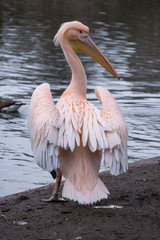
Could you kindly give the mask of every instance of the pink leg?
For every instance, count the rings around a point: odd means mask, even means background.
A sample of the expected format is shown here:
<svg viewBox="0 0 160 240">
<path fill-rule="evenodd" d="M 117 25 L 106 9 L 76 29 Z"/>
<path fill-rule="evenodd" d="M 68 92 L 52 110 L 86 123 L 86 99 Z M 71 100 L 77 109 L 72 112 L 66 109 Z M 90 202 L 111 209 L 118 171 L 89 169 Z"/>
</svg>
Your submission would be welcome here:
<svg viewBox="0 0 160 240">
<path fill-rule="evenodd" d="M 61 183 L 62 175 L 62 174 L 59 168 L 58 170 L 57 168 L 56 173 L 56 181 L 52 196 L 48 199 L 44 199 L 41 201 L 46 202 L 55 202 L 64 201 L 68 201 L 63 198 L 58 198 L 58 191 Z"/>
</svg>

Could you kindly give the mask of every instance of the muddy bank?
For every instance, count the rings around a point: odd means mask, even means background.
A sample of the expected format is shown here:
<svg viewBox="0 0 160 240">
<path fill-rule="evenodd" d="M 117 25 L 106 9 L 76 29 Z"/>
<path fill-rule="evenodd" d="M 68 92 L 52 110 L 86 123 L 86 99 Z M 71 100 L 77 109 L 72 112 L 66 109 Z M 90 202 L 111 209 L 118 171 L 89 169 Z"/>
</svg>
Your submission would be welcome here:
<svg viewBox="0 0 160 240">
<path fill-rule="evenodd" d="M 45 240 L 53 239 L 62 240 L 82 239 L 86 240 L 90 239 L 125 240 L 156 240 L 160 239 L 160 157 L 146 160 L 136 163 L 130 164 L 128 172 L 116 177 L 112 176 L 107 172 L 100 173 L 100 177 L 110 191 L 109 198 L 98 203 L 92 206 L 85 206 L 71 201 L 63 203 L 44 203 L 39 200 L 50 196 L 52 192 L 53 184 L 44 187 L 5 197 L 0 198 L 0 240 L 24 239 Z M 112 209 L 111 204 L 117 207 Z"/>
</svg>

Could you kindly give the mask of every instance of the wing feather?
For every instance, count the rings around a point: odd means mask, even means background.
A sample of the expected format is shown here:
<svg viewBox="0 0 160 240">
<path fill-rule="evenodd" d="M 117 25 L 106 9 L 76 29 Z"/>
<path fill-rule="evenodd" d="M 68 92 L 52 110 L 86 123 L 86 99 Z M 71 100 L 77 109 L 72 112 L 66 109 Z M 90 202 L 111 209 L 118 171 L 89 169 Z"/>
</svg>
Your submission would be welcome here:
<svg viewBox="0 0 160 240">
<path fill-rule="evenodd" d="M 126 171 L 128 167 L 127 154 L 127 139 L 128 135 L 126 126 L 122 114 L 118 105 L 109 91 L 98 86 L 95 90 L 96 95 L 104 107 L 102 111 L 99 110 L 86 100 L 78 99 L 75 95 L 73 96 L 61 97 L 56 106 L 53 103 L 49 85 L 47 84 L 41 84 L 34 92 L 31 100 L 30 111 L 30 117 L 29 122 L 31 141 L 35 159 L 38 165 L 49 171 L 56 170 L 59 165 L 58 156 L 59 158 L 59 148 L 74 150 L 76 146 L 80 146 L 81 142 L 84 148 L 87 144 L 92 152 L 104 149 L 104 161 L 110 168 L 111 174 L 117 175 L 122 172 Z"/>
<path fill-rule="evenodd" d="M 58 138 L 59 118 L 60 118 L 59 113 L 56 107 L 53 102 L 50 90 L 50 88 L 49 84 L 45 83 L 37 87 L 32 96 L 30 105 L 29 122 L 29 126 L 31 143 L 34 154 L 34 157 L 37 164 L 43 168 L 49 171 L 56 170 L 59 165 L 57 154 L 55 147 L 56 147 Z"/>
<path fill-rule="evenodd" d="M 63 119 L 64 120 L 60 122 L 60 125 L 59 138 L 62 138 L 60 139 L 58 139 L 58 146 L 65 149 L 70 148 L 71 151 L 73 152 L 75 148 L 76 144 L 78 146 L 80 146 L 80 134 L 81 132 L 79 120 L 79 113 L 78 108 L 76 102 L 73 97 L 69 96 L 65 97 L 62 97 L 57 104 L 57 107 L 60 113 L 60 115 L 62 115 L 61 119 Z M 60 140 L 64 139 L 63 140 L 63 141 Z"/>
<path fill-rule="evenodd" d="M 85 147 L 87 143 L 88 139 L 88 120 L 89 116 L 88 115 L 88 111 L 86 111 L 84 116 L 83 123 L 82 139 L 83 146 Z"/>
<path fill-rule="evenodd" d="M 104 154 L 104 163 L 108 165 L 110 169 L 111 174 L 113 175 L 117 175 L 123 172 L 125 172 L 128 168 L 127 146 L 128 133 L 126 125 L 123 116 L 119 107 L 116 101 L 110 92 L 106 89 L 102 87 L 96 87 L 95 92 L 96 95 L 98 99 L 102 104 L 103 105 L 103 109 L 101 112 L 101 116 L 104 122 L 106 127 L 105 134 L 108 144 L 108 147 L 106 143 Z"/>
</svg>

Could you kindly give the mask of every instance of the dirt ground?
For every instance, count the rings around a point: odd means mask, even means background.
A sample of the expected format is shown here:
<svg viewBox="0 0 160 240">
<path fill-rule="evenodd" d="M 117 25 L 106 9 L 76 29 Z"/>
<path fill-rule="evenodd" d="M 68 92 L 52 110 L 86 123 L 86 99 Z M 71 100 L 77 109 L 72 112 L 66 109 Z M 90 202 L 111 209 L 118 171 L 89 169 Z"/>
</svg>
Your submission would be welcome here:
<svg viewBox="0 0 160 240">
<path fill-rule="evenodd" d="M 116 177 L 112 176 L 107 172 L 100 173 L 100 177 L 109 189 L 110 193 L 109 198 L 94 205 L 79 205 L 78 203 L 71 201 L 60 203 L 45 203 L 39 200 L 50 196 L 52 192 L 53 184 L 40 188 L 0 198 L 0 240 L 21 240 L 25 239 L 32 240 L 47 240 L 51 239 L 60 240 L 73 240 L 78 239 L 87 240 L 91 239 L 96 240 L 102 239 L 107 240 L 160 240 L 160 157 L 146 160 L 130 164 L 128 172 Z M 111 204 L 117 207 L 112 209 Z"/>
</svg>

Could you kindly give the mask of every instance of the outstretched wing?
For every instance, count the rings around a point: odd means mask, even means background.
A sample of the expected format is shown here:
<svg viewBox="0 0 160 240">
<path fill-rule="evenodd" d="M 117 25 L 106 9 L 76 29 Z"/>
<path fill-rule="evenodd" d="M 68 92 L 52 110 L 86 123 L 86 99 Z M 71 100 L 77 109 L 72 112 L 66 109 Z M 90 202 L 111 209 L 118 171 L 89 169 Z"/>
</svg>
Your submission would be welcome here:
<svg viewBox="0 0 160 240">
<path fill-rule="evenodd" d="M 58 131 L 59 125 L 59 112 L 53 102 L 49 84 L 45 83 L 37 87 L 34 92 L 31 99 L 29 117 L 29 126 L 31 143 L 35 161 L 40 166 L 44 169 L 50 172 L 54 169 L 55 171 L 59 167 L 58 156 L 58 152 L 59 150 L 57 146 Z"/>
<path fill-rule="evenodd" d="M 128 133 L 126 125 L 123 116 L 119 107 L 116 101 L 110 92 L 106 89 L 102 87 L 96 87 L 95 92 L 96 95 L 98 99 L 102 104 L 103 105 L 103 109 L 101 112 L 101 116 L 104 122 L 105 122 L 106 128 L 111 129 L 113 130 L 109 131 L 105 130 L 105 134 L 108 141 L 108 148 L 105 148 L 104 153 L 104 161 L 105 165 L 109 167 L 112 175 L 117 175 L 123 172 L 125 172 L 128 168 L 127 146 Z"/>
</svg>

